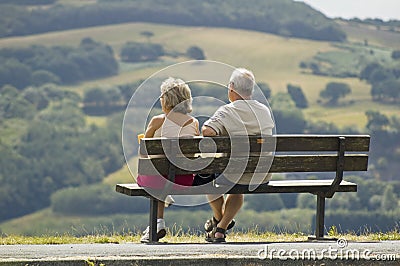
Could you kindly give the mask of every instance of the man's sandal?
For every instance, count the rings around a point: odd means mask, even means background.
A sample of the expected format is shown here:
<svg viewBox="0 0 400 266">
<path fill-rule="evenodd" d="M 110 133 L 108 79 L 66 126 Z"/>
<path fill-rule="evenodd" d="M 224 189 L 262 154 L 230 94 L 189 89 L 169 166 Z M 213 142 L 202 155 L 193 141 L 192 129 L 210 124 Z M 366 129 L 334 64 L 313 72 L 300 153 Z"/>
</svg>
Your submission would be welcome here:
<svg viewBox="0 0 400 266">
<path fill-rule="evenodd" d="M 212 219 L 207 220 L 204 226 L 204 228 L 206 232 L 210 232 L 216 227 L 219 222 L 215 217 L 210 218 Z M 233 219 L 229 224 L 226 230 L 230 230 L 235 224 L 235 220 Z"/>
<path fill-rule="evenodd" d="M 207 242 L 218 243 L 224 243 L 226 242 L 225 237 L 226 239 L 226 230 L 222 228 L 218 227 L 214 227 L 212 231 L 207 233 L 206 234 L 206 240 Z M 223 234 L 223 237 L 218 237 L 220 238 L 215 237 L 215 235 L 217 232 Z"/>
</svg>

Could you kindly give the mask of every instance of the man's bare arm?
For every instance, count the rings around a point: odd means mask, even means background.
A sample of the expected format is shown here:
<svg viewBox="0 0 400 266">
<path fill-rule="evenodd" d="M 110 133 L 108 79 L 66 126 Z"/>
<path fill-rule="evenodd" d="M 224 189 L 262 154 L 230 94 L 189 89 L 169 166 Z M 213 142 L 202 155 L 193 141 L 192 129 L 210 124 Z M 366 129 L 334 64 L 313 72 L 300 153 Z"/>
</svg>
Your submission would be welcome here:
<svg viewBox="0 0 400 266">
<path fill-rule="evenodd" d="M 212 128 L 208 126 L 203 126 L 202 129 L 202 135 L 205 136 L 217 136 L 217 132 Z"/>
</svg>

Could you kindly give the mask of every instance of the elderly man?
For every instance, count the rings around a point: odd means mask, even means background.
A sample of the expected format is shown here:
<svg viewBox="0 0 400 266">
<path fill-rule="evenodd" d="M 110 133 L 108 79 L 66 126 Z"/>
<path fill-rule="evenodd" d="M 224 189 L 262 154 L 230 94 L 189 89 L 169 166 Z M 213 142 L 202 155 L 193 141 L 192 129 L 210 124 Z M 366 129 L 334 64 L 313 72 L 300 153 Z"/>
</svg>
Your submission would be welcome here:
<svg viewBox="0 0 400 266">
<path fill-rule="evenodd" d="M 233 71 L 228 84 L 228 96 L 230 103 L 220 107 L 210 119 L 205 122 L 202 128 L 202 132 L 203 136 L 208 136 L 227 135 L 231 136 L 238 135 L 271 135 L 274 124 L 269 108 L 256 100 L 252 100 L 252 95 L 254 90 L 255 80 L 253 73 L 245 68 L 238 68 Z M 223 195 L 215 199 L 215 195 L 208 195 L 209 202 L 213 212 L 214 217 L 206 222 L 205 227 L 207 232 L 206 241 L 215 243 L 224 242 L 226 237 L 225 232 L 235 224 L 233 219 L 240 209 L 243 204 L 244 198 L 242 194 L 229 194 L 225 199 Z M 235 180 L 233 183 L 248 184 L 253 174 L 242 174 L 239 180 Z M 272 175 L 266 175 L 264 182 L 268 182 Z"/>
</svg>

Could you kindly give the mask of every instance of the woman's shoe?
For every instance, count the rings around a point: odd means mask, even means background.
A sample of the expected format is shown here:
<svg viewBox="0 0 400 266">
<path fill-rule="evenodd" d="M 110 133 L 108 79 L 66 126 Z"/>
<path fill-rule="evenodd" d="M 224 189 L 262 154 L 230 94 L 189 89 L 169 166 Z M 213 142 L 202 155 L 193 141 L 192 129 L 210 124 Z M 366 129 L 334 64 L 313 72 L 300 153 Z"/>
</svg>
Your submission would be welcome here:
<svg viewBox="0 0 400 266">
<path fill-rule="evenodd" d="M 165 237 L 166 234 L 165 223 L 164 219 L 158 219 L 157 222 L 157 241 L 162 238 Z M 150 230 L 149 225 L 144 232 L 143 230 L 143 236 L 142 236 L 140 241 L 143 243 L 148 243 L 150 240 Z"/>
</svg>

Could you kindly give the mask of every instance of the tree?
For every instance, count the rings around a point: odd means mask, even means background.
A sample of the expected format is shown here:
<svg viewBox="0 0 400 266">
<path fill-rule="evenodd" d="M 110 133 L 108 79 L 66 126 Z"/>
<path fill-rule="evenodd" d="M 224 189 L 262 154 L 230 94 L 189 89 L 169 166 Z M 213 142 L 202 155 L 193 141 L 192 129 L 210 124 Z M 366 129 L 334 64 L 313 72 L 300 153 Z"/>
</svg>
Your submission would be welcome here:
<svg viewBox="0 0 400 266">
<path fill-rule="evenodd" d="M 122 61 L 127 62 L 135 62 L 150 61 L 154 61 L 158 59 L 158 57 L 163 56 L 165 53 L 163 47 L 159 44 L 149 44 L 133 42 L 128 42 L 122 47 L 120 55 Z"/>
<path fill-rule="evenodd" d="M 369 110 L 365 113 L 367 117 L 367 119 L 368 121 L 366 126 L 369 130 L 374 131 L 381 131 L 386 127 L 389 125 L 389 120 L 387 116 L 377 111 L 373 111 Z"/>
<path fill-rule="evenodd" d="M 303 114 L 300 109 L 296 108 L 294 101 L 291 98 L 289 94 L 283 93 L 279 93 L 272 97 L 271 106 L 274 111 L 274 117 L 276 124 L 277 133 L 284 134 L 298 133 L 302 133 L 306 127 L 306 122 Z"/>
<path fill-rule="evenodd" d="M 351 93 L 351 89 L 349 85 L 345 83 L 337 82 L 331 82 L 327 84 L 325 89 L 320 92 L 320 97 L 327 99 L 329 105 L 335 105 L 337 104 L 339 99 L 345 97 L 346 95 Z"/>
<path fill-rule="evenodd" d="M 392 70 L 390 69 L 382 68 L 378 68 L 374 70 L 373 70 L 367 80 L 370 84 L 374 85 L 384 81 L 392 79 L 396 79 L 396 78 Z"/>
<path fill-rule="evenodd" d="M 192 46 L 188 48 L 186 53 L 188 57 L 192 58 L 196 60 L 204 60 L 205 58 L 205 57 L 204 53 L 202 49 L 196 46 Z"/>
<path fill-rule="evenodd" d="M 292 99 L 295 103 L 297 108 L 307 108 L 308 106 L 308 102 L 301 88 L 301 87 L 289 84 L 288 83 L 287 88 L 288 94 L 290 95 Z"/>
<path fill-rule="evenodd" d="M 256 84 L 258 85 L 258 86 L 266 98 L 269 99 L 271 96 L 271 90 L 268 84 L 266 83 L 261 82 Z"/>
<path fill-rule="evenodd" d="M 20 90 L 30 85 L 31 79 L 31 68 L 27 65 L 14 58 L 6 60 L 0 66 L 0 86 L 8 84 L 13 86 Z"/>
<path fill-rule="evenodd" d="M 392 185 L 388 185 L 385 190 L 382 197 L 381 208 L 381 210 L 386 211 L 397 210 L 398 208 L 398 202 L 399 200 L 397 196 L 394 192 L 393 186 Z"/>
<path fill-rule="evenodd" d="M 316 198 L 314 195 L 308 194 L 304 194 L 302 193 L 298 195 L 297 200 L 297 208 L 304 209 L 314 209 L 316 205 Z"/>
<path fill-rule="evenodd" d="M 38 88 L 33 87 L 29 87 L 23 91 L 22 96 L 25 100 L 29 102 L 35 106 L 37 110 L 42 110 L 48 107 L 49 103 L 49 99 L 47 97 L 46 93 L 42 90 Z"/>
<path fill-rule="evenodd" d="M 252 209 L 259 212 L 262 211 L 270 211 L 283 209 L 285 207 L 282 198 L 277 194 L 269 194 L 265 195 L 252 195 L 247 197 L 246 200 L 246 207 L 250 209 Z"/>
<path fill-rule="evenodd" d="M 0 118 L 23 118 L 28 119 L 32 118 L 35 113 L 35 108 L 31 103 L 24 99 L 24 97 L 19 94 L 16 88 L 9 85 L 5 85 L 7 86 L 2 87 L 0 91 Z"/>
<path fill-rule="evenodd" d="M 391 55 L 392 59 L 396 59 L 394 60 L 400 59 L 400 50 L 394 50 Z"/>
<path fill-rule="evenodd" d="M 379 101 L 381 100 L 398 101 L 400 100 L 400 80 L 390 79 L 388 79 L 376 84 L 373 84 L 371 90 L 371 96 L 372 96 L 374 100 L 378 100 Z"/>
<path fill-rule="evenodd" d="M 39 86 L 43 85 L 47 83 L 59 84 L 60 82 L 60 78 L 51 72 L 44 70 L 37 70 L 39 71 L 35 71 L 32 73 L 31 84 L 35 86 Z"/>
<path fill-rule="evenodd" d="M 94 88 L 85 92 L 84 100 L 83 101 L 85 105 L 94 105 L 100 107 L 98 106 L 103 106 L 105 105 L 107 101 L 107 97 L 105 92 L 103 89 L 99 88 Z"/>
<path fill-rule="evenodd" d="M 141 35 L 147 38 L 147 40 L 150 44 L 150 38 L 154 36 L 154 33 L 150 31 L 143 31 L 139 33 L 141 34 L 139 35 Z"/>
<path fill-rule="evenodd" d="M 360 79 L 363 80 L 368 80 L 370 75 L 375 69 L 382 68 L 382 66 L 378 63 L 374 62 L 369 64 L 360 71 Z"/>
</svg>

